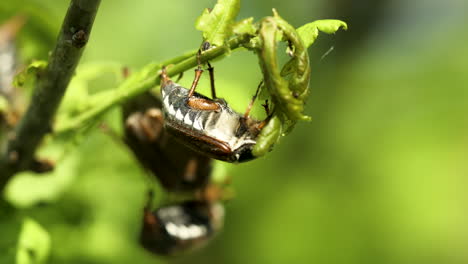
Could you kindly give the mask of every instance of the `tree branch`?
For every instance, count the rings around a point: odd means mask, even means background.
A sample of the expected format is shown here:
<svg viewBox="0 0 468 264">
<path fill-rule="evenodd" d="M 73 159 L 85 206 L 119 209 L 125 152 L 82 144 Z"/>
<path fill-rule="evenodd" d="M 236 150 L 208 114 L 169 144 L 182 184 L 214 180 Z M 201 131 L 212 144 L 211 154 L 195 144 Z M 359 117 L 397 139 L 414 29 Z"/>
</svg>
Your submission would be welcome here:
<svg viewBox="0 0 468 264">
<path fill-rule="evenodd" d="M 85 46 L 89 38 L 91 29 L 101 0 L 72 0 L 61 28 L 55 48 L 49 59 L 48 65 L 46 69 L 38 75 L 34 92 L 29 106 L 24 116 L 20 121 L 0 157 L 0 191 L 5 186 L 8 181 L 15 173 L 29 169 L 34 160 L 35 152 L 45 134 L 51 131 L 51 124 L 60 103 L 81 56 Z"/>
</svg>

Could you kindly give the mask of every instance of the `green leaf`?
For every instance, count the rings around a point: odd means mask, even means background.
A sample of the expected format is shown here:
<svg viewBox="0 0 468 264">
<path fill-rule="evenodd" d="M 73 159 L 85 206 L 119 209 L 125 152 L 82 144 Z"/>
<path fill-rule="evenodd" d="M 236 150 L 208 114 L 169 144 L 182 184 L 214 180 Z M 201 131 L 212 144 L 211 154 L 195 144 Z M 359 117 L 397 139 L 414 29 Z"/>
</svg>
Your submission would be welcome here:
<svg viewBox="0 0 468 264">
<path fill-rule="evenodd" d="M 233 33 L 240 35 L 243 34 L 255 35 L 257 28 L 253 23 L 253 17 L 251 17 L 239 21 L 234 24 L 233 29 Z"/>
<path fill-rule="evenodd" d="M 300 36 L 306 48 L 310 47 L 314 43 L 318 36 L 320 31 L 327 34 L 333 34 L 341 28 L 347 31 L 348 25 L 344 22 L 339 20 L 329 19 L 323 20 L 318 20 L 304 25 L 297 29 L 297 32 Z"/>
<path fill-rule="evenodd" d="M 49 234 L 42 226 L 32 219 L 26 218 L 23 222 L 23 224 L 18 243 L 18 246 L 16 258 L 16 264 L 34 264 L 45 263 L 49 255 L 51 247 L 51 242 Z"/>
<path fill-rule="evenodd" d="M 234 20 L 238 13 L 240 8 L 240 0 L 218 0 L 217 4 L 214 7 L 211 11 L 209 9 L 205 9 L 201 16 L 197 20 L 195 24 L 196 29 L 202 31 L 204 40 L 209 42 L 213 46 L 222 46 L 226 40 L 226 39 L 230 37 L 232 33 Z"/>
<path fill-rule="evenodd" d="M 14 79 L 13 84 L 15 87 L 19 87 L 23 86 L 27 79 L 27 78 L 33 74 L 37 74 L 39 72 L 43 70 L 47 67 L 47 61 L 38 60 L 32 62 L 24 69 L 16 75 Z"/>
</svg>

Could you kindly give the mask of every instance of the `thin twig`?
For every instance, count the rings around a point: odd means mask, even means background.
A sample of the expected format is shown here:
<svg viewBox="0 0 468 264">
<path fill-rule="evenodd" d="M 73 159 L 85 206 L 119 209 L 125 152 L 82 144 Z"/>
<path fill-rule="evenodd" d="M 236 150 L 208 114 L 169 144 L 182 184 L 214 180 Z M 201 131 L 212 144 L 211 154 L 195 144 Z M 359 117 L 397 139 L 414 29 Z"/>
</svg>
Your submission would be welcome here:
<svg viewBox="0 0 468 264">
<path fill-rule="evenodd" d="M 49 59 L 48 65 L 46 69 L 38 75 L 34 92 L 29 106 L 26 112 L 8 141 L 5 149 L 1 152 L 0 161 L 0 191 L 8 181 L 15 173 L 29 169 L 34 159 L 35 152 L 44 136 L 51 130 L 51 124 L 60 103 L 67 87 L 74 73 L 85 46 L 89 38 L 91 29 L 101 0 L 72 0 L 61 28 L 55 48 Z"/>
</svg>

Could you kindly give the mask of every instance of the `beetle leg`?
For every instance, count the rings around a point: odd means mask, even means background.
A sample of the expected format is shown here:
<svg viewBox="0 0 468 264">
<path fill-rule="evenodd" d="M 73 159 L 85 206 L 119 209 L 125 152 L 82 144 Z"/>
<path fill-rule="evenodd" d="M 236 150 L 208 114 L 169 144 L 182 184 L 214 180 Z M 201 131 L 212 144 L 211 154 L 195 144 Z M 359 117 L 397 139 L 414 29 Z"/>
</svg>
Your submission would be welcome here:
<svg viewBox="0 0 468 264">
<path fill-rule="evenodd" d="M 263 84 L 263 79 L 259 84 L 256 91 L 249 104 L 244 115 L 244 118 L 248 119 L 250 114 L 250 112 L 256 99 Z"/>
<path fill-rule="evenodd" d="M 261 131 L 268 122 L 271 118 L 272 117 L 272 113 L 271 113 L 268 101 L 268 98 L 263 105 L 262 103 L 262 105 L 265 110 L 267 117 L 257 125 L 257 129 Z"/>
<path fill-rule="evenodd" d="M 203 69 L 201 67 L 201 62 L 200 58 L 201 54 L 201 50 L 199 50 L 197 54 L 197 59 L 198 65 L 196 69 L 195 70 L 195 77 L 194 79 L 191 87 L 188 94 L 188 97 L 192 97 L 194 92 L 195 92 L 196 86 L 197 86 L 202 73 L 203 73 Z"/>
<path fill-rule="evenodd" d="M 264 101 L 266 102 L 263 104 L 262 105 L 264 108 L 267 116 L 270 116 L 270 110 L 268 102 L 268 99 Z"/>
<path fill-rule="evenodd" d="M 207 62 L 208 66 L 209 75 L 210 79 L 210 83 L 211 89 L 212 99 L 216 99 L 215 85 L 214 74 L 214 69 L 209 62 Z"/>
<path fill-rule="evenodd" d="M 201 51 L 200 49 L 197 54 L 198 66 L 195 70 L 195 77 L 191 87 L 188 94 L 188 105 L 194 109 L 207 110 L 217 110 L 221 107 L 217 103 L 211 100 L 205 100 L 207 99 L 193 97 L 193 95 L 200 79 L 201 75 L 203 72 L 200 59 Z M 214 82 L 214 69 L 208 61 L 207 63 L 209 67 L 208 70 L 209 70 L 210 78 L 211 90 L 213 99 L 217 98 L 216 97 Z"/>
<path fill-rule="evenodd" d="M 202 71 L 201 67 L 197 67 L 199 68 L 195 69 L 195 77 L 194 79 L 191 87 L 188 94 L 188 97 L 192 97 L 195 91 L 196 87 L 197 86 L 202 73 L 203 73 L 203 69 Z"/>
</svg>

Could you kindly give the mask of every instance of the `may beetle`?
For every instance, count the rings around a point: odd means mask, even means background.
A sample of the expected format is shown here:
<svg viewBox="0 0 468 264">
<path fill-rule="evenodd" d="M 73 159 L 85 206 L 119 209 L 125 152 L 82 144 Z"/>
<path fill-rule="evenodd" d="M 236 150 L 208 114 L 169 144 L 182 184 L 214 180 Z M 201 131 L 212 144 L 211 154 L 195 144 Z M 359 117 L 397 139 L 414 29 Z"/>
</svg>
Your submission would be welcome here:
<svg viewBox="0 0 468 264">
<path fill-rule="evenodd" d="M 229 107 L 226 101 L 214 96 L 214 87 L 213 74 L 210 74 L 214 100 L 195 92 L 196 87 L 202 71 L 199 66 L 196 70 L 196 74 L 191 89 L 189 90 L 172 81 L 168 76 L 164 67 L 161 73 L 161 91 L 163 102 L 163 112 L 166 120 L 165 125 L 169 133 L 173 134 L 175 137 L 192 149 L 212 158 L 229 162 L 242 162 L 251 160 L 255 158 L 252 152 L 259 134 L 266 121 L 258 121 L 249 117 L 251 104 L 244 115 L 237 113 Z M 212 72 L 211 66 L 209 71 Z"/>
</svg>

